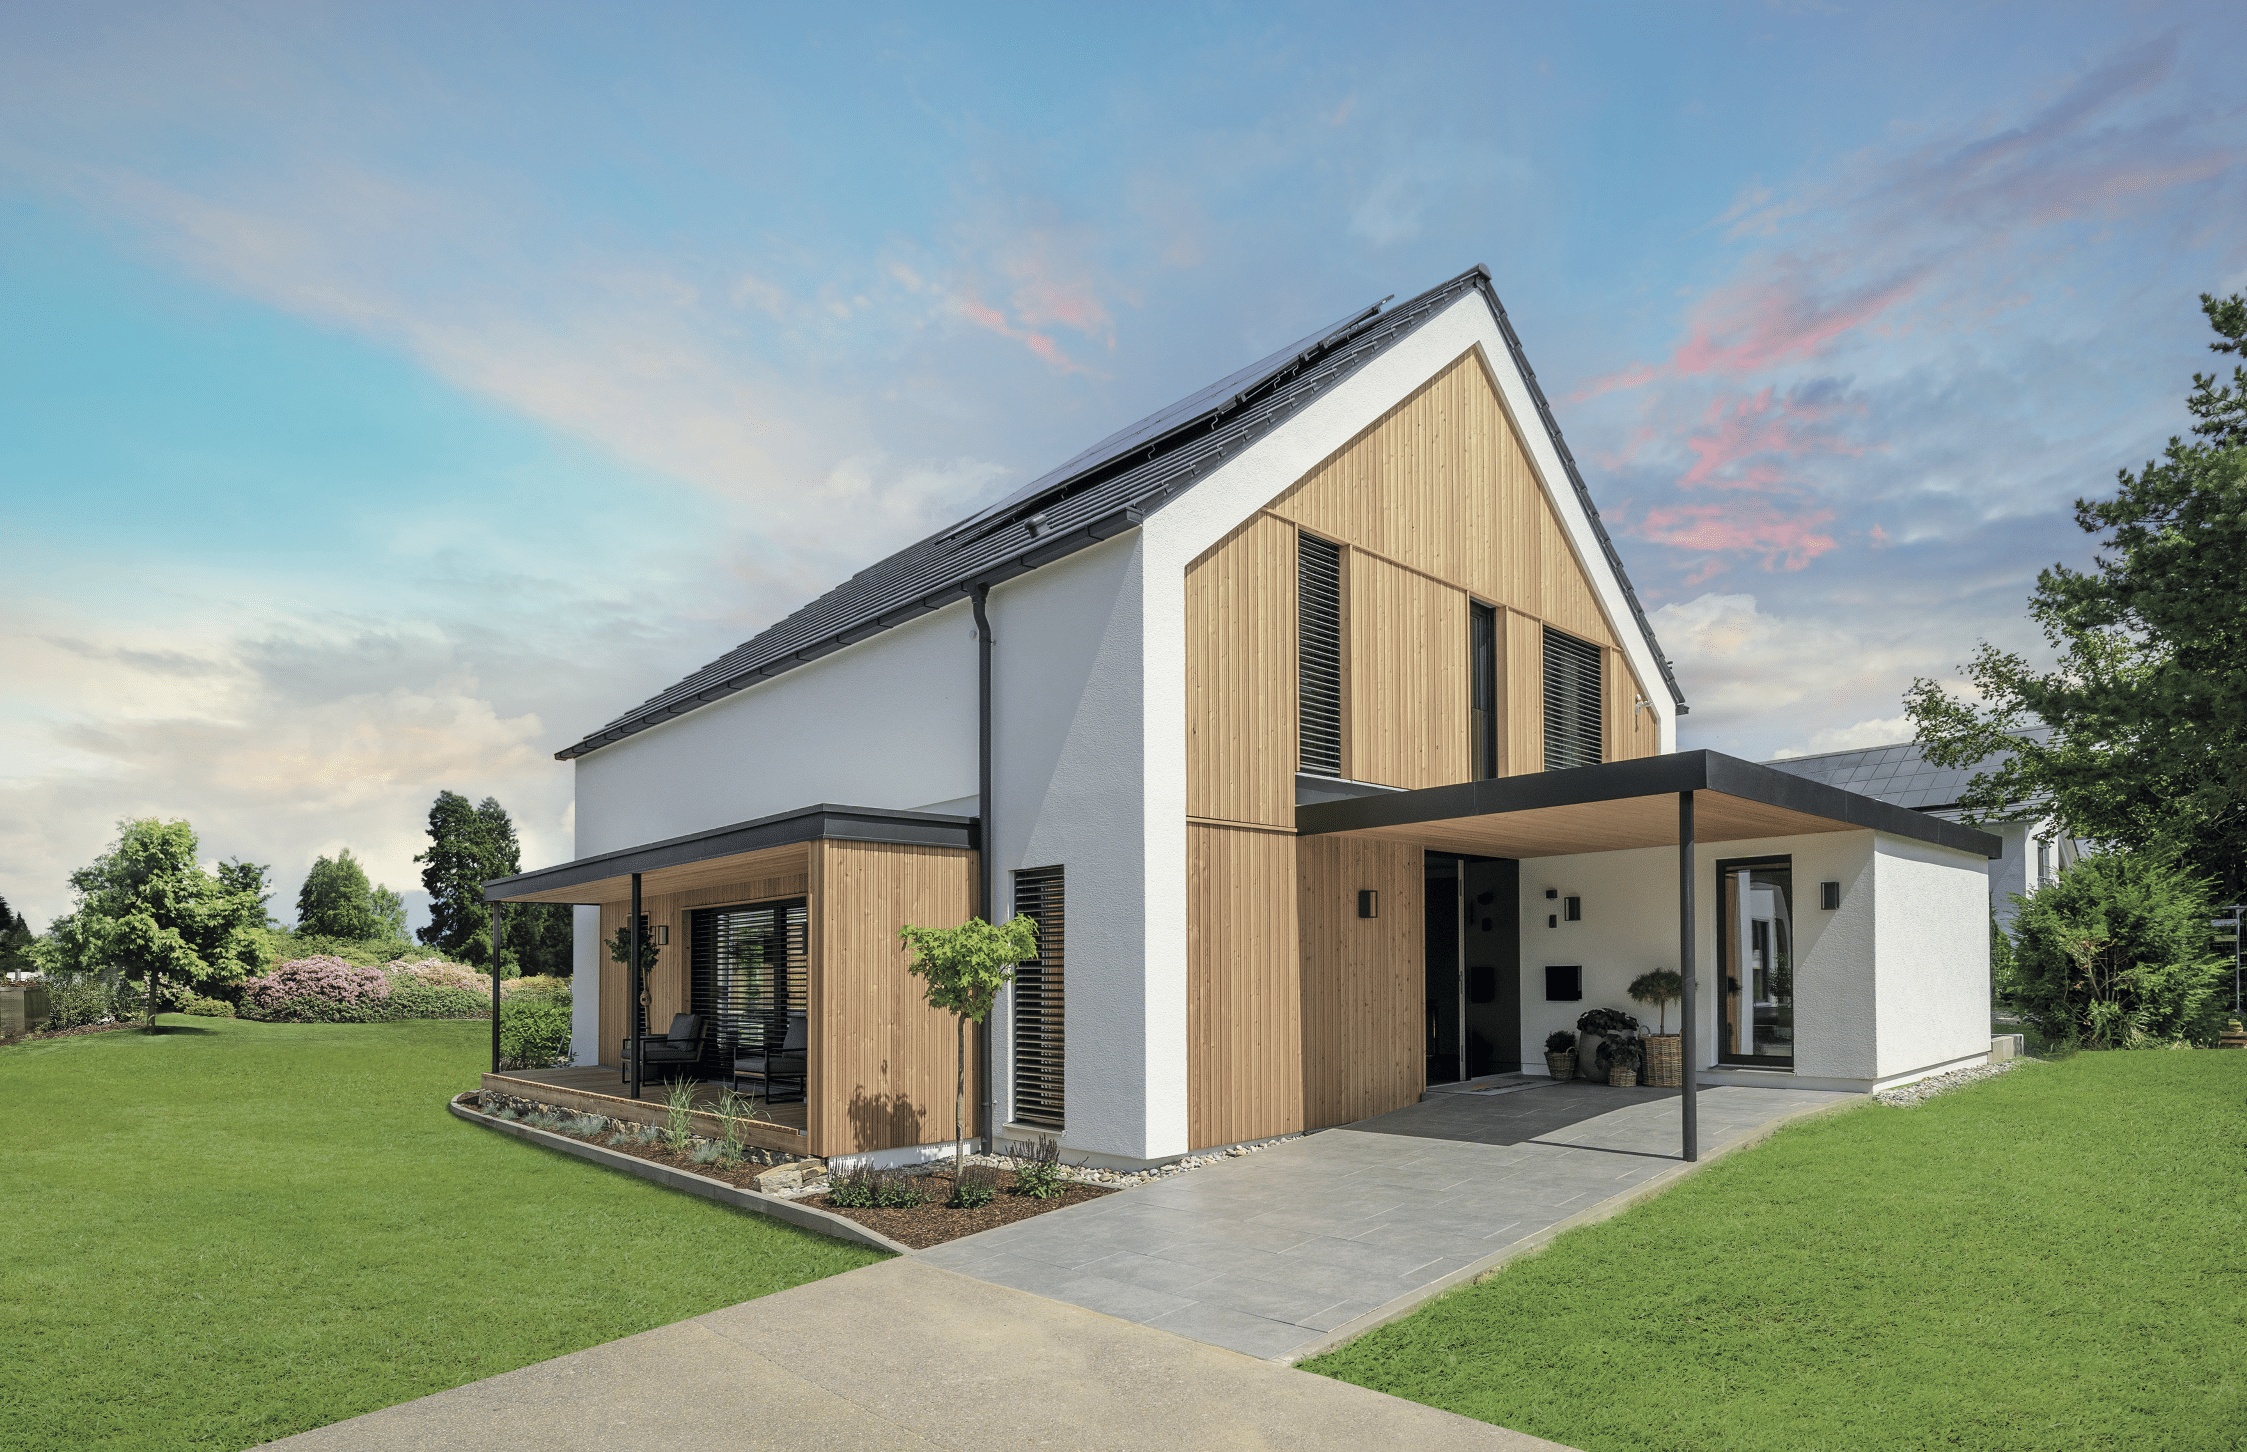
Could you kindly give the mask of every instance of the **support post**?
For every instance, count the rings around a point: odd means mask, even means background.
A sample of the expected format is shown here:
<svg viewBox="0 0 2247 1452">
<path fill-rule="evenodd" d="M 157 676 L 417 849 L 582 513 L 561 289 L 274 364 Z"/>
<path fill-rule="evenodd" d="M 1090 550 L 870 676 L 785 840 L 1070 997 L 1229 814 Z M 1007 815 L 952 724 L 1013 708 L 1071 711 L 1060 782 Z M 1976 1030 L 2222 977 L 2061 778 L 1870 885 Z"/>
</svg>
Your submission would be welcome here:
<svg viewBox="0 0 2247 1452">
<path fill-rule="evenodd" d="M 979 913 L 987 923 L 995 924 L 995 893 L 993 847 L 994 782 L 993 777 L 993 637 L 987 613 L 989 585 L 976 585 L 971 605 L 977 629 L 979 725 L 978 752 L 978 873 Z M 987 1013 L 978 1028 L 981 1059 L 978 1129 L 986 1152 L 995 1152 L 996 1112 L 994 1013 Z"/>
<path fill-rule="evenodd" d="M 642 875 L 634 871 L 630 881 L 630 919 L 629 923 L 630 989 L 627 1010 L 631 1074 L 630 1078 L 631 1098 L 640 1099 L 643 1081 L 643 1041 L 646 1031 L 642 999 L 646 991 L 643 975 L 642 912 Z"/>
<path fill-rule="evenodd" d="M 493 1074 L 501 1071 L 501 1028 L 500 951 L 502 906 L 494 902 L 490 906 L 491 930 L 491 951 L 490 964 L 492 979 L 491 1065 Z"/>
<path fill-rule="evenodd" d="M 1682 1158 L 1689 1163 L 1697 1160 L 1697 1077 L 1698 1061 L 1697 1032 L 1695 882 L 1695 792 L 1688 790 L 1679 792 L 1679 852 L 1678 879 L 1680 940 L 1679 947 L 1682 1017 L 1680 1043 L 1682 1066 L 1681 1112 L 1682 1126 Z"/>
</svg>

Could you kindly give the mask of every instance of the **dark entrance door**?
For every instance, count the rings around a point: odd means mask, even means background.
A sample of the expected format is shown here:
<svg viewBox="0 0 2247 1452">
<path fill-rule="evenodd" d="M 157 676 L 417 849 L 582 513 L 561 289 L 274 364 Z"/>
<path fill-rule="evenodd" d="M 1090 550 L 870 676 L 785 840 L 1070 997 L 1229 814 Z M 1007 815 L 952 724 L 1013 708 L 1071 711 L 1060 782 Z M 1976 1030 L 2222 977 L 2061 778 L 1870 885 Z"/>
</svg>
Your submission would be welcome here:
<svg viewBox="0 0 2247 1452">
<path fill-rule="evenodd" d="M 1518 864 L 1514 860 L 1429 853 L 1425 857 L 1427 1082 L 1446 1083 L 1519 1070 L 1520 1030 Z"/>
</svg>

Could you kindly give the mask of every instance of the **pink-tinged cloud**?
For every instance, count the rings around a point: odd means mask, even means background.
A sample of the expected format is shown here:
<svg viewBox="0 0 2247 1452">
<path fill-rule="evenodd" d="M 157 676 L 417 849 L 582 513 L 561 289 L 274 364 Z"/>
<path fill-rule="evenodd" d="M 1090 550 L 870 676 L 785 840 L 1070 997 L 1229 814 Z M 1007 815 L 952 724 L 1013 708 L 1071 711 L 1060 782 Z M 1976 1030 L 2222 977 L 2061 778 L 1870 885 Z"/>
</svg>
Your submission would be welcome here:
<svg viewBox="0 0 2247 1452">
<path fill-rule="evenodd" d="M 1724 555 L 1760 556 L 1765 570 L 1800 570 L 1815 558 L 1837 547 L 1834 537 L 1819 531 L 1835 517 L 1830 509 L 1792 516 L 1767 499 L 1743 498 L 1720 505 L 1679 505 L 1652 510 L 1642 519 L 1636 532 L 1649 540 L 1672 547 Z"/>
<path fill-rule="evenodd" d="M 1088 371 L 1085 367 L 1068 358 L 1050 335 L 1013 326 L 1002 312 L 982 302 L 971 293 L 961 292 L 952 299 L 961 316 L 971 324 L 1023 345 L 1036 356 L 1058 370 L 1067 373 Z"/>
<path fill-rule="evenodd" d="M 1659 374 L 1655 367 L 1635 361 L 1626 368 L 1593 378 L 1582 385 L 1564 401 L 1571 403 L 1578 403 L 1609 392 L 1636 388 L 1653 381 Z"/>
<path fill-rule="evenodd" d="M 1774 277 L 1745 278 L 1709 295 L 1692 312 L 1687 340 L 1674 352 L 1664 370 L 1676 374 L 1747 373 L 1806 358 L 1841 335 L 1861 326 L 1912 295 L 1925 275 L 1923 268 L 1861 286 L 1832 299 L 1815 295 L 1794 267 L 1785 267 Z"/>
<path fill-rule="evenodd" d="M 1687 437 L 1686 445 L 1697 461 L 1678 481 L 1680 488 L 1704 486 L 1766 491 L 1785 482 L 1790 472 L 1779 460 L 1815 453 L 1861 455 L 1863 447 L 1841 438 L 1834 425 L 1835 415 L 1853 409 L 1828 397 L 1809 396 L 1800 391 L 1782 397 L 1768 387 L 1755 394 L 1713 400 L 1702 421 L 1704 431 Z"/>
</svg>

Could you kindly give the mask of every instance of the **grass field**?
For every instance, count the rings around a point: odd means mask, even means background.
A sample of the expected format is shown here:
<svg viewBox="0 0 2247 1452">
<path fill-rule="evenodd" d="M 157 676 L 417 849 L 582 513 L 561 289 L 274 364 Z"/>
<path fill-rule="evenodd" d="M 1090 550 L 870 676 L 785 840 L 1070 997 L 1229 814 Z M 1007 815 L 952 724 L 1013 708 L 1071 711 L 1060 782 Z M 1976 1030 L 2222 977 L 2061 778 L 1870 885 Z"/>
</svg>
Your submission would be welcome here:
<svg viewBox="0 0 2247 1452">
<path fill-rule="evenodd" d="M 2233 1448 L 2247 1446 L 2247 1052 L 2094 1053 L 2027 1067 L 1910 1109 L 1867 1107 L 1788 1129 L 1763 1148 L 1719 1163 L 1624 1217 L 1563 1236 L 1542 1254 L 1306 1365 L 1307 1369 L 1596 1452 L 1627 1449 L 1980 1449 Z"/>
<path fill-rule="evenodd" d="M 166 1034 L 112 1033 L 0 1047 L 0 1255 L 0 1448 L 239 1448 L 474 1380 L 858 1266 L 878 1255 L 523 1144 L 451 1118 L 443 1105 L 489 1062 L 488 1024 L 426 1021 L 376 1025 L 281 1025 L 166 1017 Z"/>
</svg>

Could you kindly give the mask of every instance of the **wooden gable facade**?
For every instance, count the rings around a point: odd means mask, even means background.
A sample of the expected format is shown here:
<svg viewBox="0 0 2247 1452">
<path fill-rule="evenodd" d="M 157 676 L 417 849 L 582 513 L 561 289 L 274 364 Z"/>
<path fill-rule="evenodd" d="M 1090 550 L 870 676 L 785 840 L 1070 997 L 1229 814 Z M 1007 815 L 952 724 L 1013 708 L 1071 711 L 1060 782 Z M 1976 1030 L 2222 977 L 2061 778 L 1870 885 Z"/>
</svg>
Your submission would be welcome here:
<svg viewBox="0 0 2247 1452">
<path fill-rule="evenodd" d="M 1470 606 L 1492 606 L 1497 623 L 1497 772 L 1505 776 L 1544 769 L 1544 632 L 1549 626 L 1599 650 L 1605 761 L 1657 754 L 1660 723 L 1629 660 L 1567 535 L 1479 353 L 1466 352 L 1191 564 L 1186 577 L 1189 1139 L 1196 1149 L 1354 1121 L 1411 1103 L 1424 1091 L 1422 853 L 1416 844 L 1296 837 L 1293 830 L 1298 762 L 1297 549 L 1304 532 L 1341 546 L 1344 715 L 1341 776 L 1408 790 L 1470 779 Z M 1379 890 L 1381 915 L 1357 917 L 1356 893 Z"/>
</svg>

